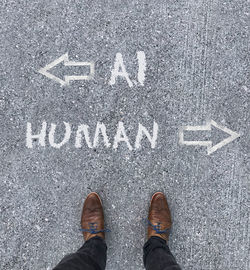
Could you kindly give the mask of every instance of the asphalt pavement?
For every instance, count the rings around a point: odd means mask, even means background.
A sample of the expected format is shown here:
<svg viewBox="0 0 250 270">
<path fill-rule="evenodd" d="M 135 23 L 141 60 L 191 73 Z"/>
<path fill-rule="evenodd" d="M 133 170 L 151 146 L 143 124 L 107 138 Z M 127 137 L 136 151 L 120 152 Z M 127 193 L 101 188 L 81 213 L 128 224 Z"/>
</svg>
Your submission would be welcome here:
<svg viewBox="0 0 250 270">
<path fill-rule="evenodd" d="M 106 235 L 108 250 L 107 270 L 143 270 L 142 247 L 146 240 L 146 221 L 151 195 L 159 190 L 166 194 L 172 214 L 173 224 L 169 245 L 172 252 L 184 270 L 249 270 L 249 100 L 250 90 L 248 80 L 248 0 L 135 1 L 35 0 L 1 0 L 0 19 L 0 119 L 1 123 L 0 136 L 0 269 L 5 270 L 50 270 L 67 254 L 76 251 L 83 243 L 83 238 L 79 230 L 82 205 L 85 198 L 90 191 L 98 192 L 104 204 L 106 226 L 112 231 Z"/>
</svg>

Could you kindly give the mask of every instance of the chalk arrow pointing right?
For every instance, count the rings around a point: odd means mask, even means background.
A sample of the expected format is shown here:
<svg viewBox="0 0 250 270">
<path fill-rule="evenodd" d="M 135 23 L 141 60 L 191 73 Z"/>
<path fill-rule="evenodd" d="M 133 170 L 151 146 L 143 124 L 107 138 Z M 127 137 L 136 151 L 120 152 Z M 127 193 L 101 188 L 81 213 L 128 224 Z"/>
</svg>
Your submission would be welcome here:
<svg viewBox="0 0 250 270">
<path fill-rule="evenodd" d="M 207 148 L 207 154 L 209 155 L 214 152 L 220 148 L 233 141 L 241 135 L 233 131 L 226 127 L 224 127 L 218 124 L 215 121 L 211 120 L 209 121 L 208 121 L 206 125 L 200 126 L 184 126 L 180 128 L 179 133 L 179 144 L 184 145 L 190 145 L 195 146 L 193 145 L 202 146 L 206 146 Z M 218 143 L 213 146 L 211 141 L 185 141 L 184 138 L 184 132 L 187 131 L 211 131 L 212 126 L 213 126 L 218 129 L 223 131 L 229 135 L 231 135 L 230 136 Z"/>
</svg>

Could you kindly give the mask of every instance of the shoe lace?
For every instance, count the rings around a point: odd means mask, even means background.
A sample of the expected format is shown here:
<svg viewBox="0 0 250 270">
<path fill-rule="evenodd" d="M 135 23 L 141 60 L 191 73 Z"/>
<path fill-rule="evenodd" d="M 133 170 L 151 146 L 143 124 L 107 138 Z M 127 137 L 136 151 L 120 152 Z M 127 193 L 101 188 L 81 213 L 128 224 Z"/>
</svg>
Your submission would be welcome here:
<svg viewBox="0 0 250 270">
<path fill-rule="evenodd" d="M 81 228 L 80 231 L 85 232 L 87 232 L 91 234 L 95 234 L 103 232 L 110 232 L 110 230 L 108 229 L 97 230 L 97 223 L 88 223 L 89 227 L 90 228 L 85 229 L 87 228 Z"/>
<path fill-rule="evenodd" d="M 161 223 L 159 222 L 155 225 L 153 225 L 148 219 L 148 225 L 158 234 L 160 234 L 169 233 L 170 229 L 168 228 L 164 229 L 166 230 L 161 230 Z"/>
</svg>

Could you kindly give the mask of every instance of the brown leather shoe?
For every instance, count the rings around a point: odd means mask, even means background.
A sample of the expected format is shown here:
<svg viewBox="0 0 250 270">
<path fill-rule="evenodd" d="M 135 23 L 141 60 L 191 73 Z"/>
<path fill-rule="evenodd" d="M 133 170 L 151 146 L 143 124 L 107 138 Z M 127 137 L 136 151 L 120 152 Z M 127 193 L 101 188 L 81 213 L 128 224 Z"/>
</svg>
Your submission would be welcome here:
<svg viewBox="0 0 250 270">
<path fill-rule="evenodd" d="M 168 240 L 169 234 L 170 229 L 172 224 L 171 217 L 171 215 L 165 195 L 161 192 L 156 192 L 152 197 L 152 198 L 149 211 L 148 220 L 149 224 L 148 227 L 148 239 L 153 236 L 157 236 L 163 238 L 164 240 Z"/>
<path fill-rule="evenodd" d="M 101 200 L 97 193 L 93 192 L 87 196 L 87 197 L 84 203 L 82 212 L 81 221 L 81 227 L 83 232 L 84 240 L 86 241 L 93 237 L 98 236 L 102 237 L 103 239 L 105 238 L 104 227 L 104 216 L 102 204 Z"/>
</svg>

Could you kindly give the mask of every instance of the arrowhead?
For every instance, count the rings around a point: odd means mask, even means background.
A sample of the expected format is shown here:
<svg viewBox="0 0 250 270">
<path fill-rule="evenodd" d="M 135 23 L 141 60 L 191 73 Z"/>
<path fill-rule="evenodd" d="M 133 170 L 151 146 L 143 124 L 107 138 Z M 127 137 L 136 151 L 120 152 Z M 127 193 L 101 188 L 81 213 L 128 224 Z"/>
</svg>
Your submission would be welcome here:
<svg viewBox="0 0 250 270">
<path fill-rule="evenodd" d="M 209 155 L 225 145 L 231 142 L 237 138 L 241 135 L 233 131 L 226 127 L 224 127 L 216 123 L 215 121 L 211 120 L 210 123 L 211 128 L 213 126 L 218 129 L 221 130 L 229 135 L 230 136 L 218 143 L 213 146 L 212 145 L 212 144 L 207 147 L 207 149 L 208 155 Z"/>
<path fill-rule="evenodd" d="M 46 67 L 40 69 L 39 72 L 40 73 L 53 80 L 54 80 L 59 83 L 60 83 L 62 87 L 63 85 L 67 84 L 67 81 L 63 80 L 58 77 L 54 75 L 49 72 L 48 71 L 54 67 L 62 62 L 67 62 L 68 60 L 68 53 L 67 53 L 63 55 L 49 64 L 45 66 Z"/>
</svg>

